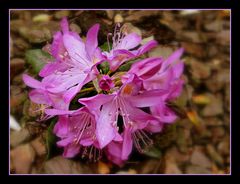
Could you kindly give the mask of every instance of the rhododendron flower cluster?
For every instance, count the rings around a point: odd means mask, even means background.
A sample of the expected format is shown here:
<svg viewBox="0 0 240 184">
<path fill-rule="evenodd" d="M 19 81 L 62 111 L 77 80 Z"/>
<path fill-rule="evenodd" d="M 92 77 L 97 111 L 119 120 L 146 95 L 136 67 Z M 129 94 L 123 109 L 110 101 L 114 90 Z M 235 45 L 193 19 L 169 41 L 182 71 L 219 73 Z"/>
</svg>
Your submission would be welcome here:
<svg viewBox="0 0 240 184">
<path fill-rule="evenodd" d="M 95 161 L 104 156 L 114 163 L 121 166 L 129 157 L 133 149 L 143 153 L 152 143 L 151 134 L 161 132 L 165 124 L 173 123 L 176 120 L 177 116 L 171 108 L 166 105 L 168 101 L 174 99 L 180 95 L 184 83 L 181 77 L 184 66 L 183 62 L 180 58 L 184 49 L 179 49 L 167 58 L 157 57 L 151 57 L 144 59 L 139 59 L 144 53 L 157 46 L 157 42 L 153 40 L 145 44 L 141 45 L 142 38 L 135 33 L 127 33 L 118 24 L 112 35 L 112 44 L 109 44 L 109 50 L 104 52 L 98 45 L 98 32 L 101 25 L 95 24 L 89 29 L 84 40 L 76 33 L 69 30 L 68 20 L 65 17 L 61 22 L 61 31 L 55 33 L 49 52 L 54 59 L 46 64 L 39 73 L 41 80 L 37 80 L 26 74 L 23 75 L 23 79 L 26 85 L 33 88 L 29 94 L 30 99 L 35 103 L 40 104 L 42 114 L 41 121 L 43 121 L 53 117 L 57 117 L 57 122 L 54 127 L 53 132 L 59 139 L 56 145 L 63 148 L 63 156 L 69 158 L 79 156 Z M 86 93 L 86 96 L 82 96 L 77 99 L 80 108 L 72 110 L 70 107 L 72 102 L 79 93 L 92 91 L 96 93 Z M 131 66 L 129 70 L 123 72 L 119 70 L 119 67 L 135 59 L 136 61 Z M 107 62 L 109 66 L 109 71 L 105 73 L 99 68 L 103 62 Z M 109 43 L 109 34 L 107 39 Z"/>
</svg>

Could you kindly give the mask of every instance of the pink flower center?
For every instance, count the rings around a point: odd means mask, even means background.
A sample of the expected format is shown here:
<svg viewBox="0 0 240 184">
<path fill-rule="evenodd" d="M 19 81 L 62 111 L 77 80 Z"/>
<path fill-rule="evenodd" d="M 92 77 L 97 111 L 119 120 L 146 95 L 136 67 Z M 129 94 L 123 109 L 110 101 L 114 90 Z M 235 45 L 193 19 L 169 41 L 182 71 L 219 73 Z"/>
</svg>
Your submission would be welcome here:
<svg viewBox="0 0 240 184">
<path fill-rule="evenodd" d="M 114 83 L 111 78 L 107 75 L 103 75 L 99 82 L 99 86 L 102 90 L 107 91 L 108 91 L 112 88 L 114 87 Z"/>
</svg>

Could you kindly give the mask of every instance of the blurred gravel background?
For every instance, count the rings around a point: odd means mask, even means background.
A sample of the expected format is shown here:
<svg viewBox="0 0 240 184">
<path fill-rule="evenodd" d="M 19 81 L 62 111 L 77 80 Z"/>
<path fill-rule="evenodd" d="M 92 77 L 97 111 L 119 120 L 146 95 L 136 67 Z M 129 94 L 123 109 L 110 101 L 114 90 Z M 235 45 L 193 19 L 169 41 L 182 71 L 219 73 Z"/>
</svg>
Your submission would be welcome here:
<svg viewBox="0 0 240 184">
<path fill-rule="evenodd" d="M 230 14 L 229 10 L 200 11 L 196 10 L 192 11 L 169 11 L 155 10 L 151 11 L 123 10 L 75 11 L 64 10 L 60 11 L 10 11 L 10 47 L 11 51 L 10 66 L 11 81 L 10 98 L 11 116 L 15 119 L 11 120 L 10 141 L 11 152 L 10 153 L 11 173 L 16 174 L 28 173 L 35 174 L 83 174 L 87 173 L 94 174 L 214 174 L 228 174 L 230 170 L 230 52 Z M 185 64 L 184 79 L 186 83 L 182 96 L 174 102 L 178 107 L 174 109 L 182 116 L 176 123 L 165 127 L 164 132 L 152 136 L 155 142 L 154 147 L 142 155 L 134 152 L 129 160 L 123 168 L 116 167 L 104 159 L 96 163 L 86 163 L 78 158 L 70 160 L 65 159 L 60 156 L 61 150 L 52 151 L 49 141 L 49 123 L 35 123 L 37 114 L 33 112 L 36 105 L 30 102 L 27 95 L 29 89 L 24 85 L 21 77 L 23 73 L 33 73 L 31 59 L 33 57 L 43 57 L 36 54 L 26 53 L 29 49 L 40 49 L 48 43 L 51 43 L 53 34 L 59 29 L 59 22 L 63 16 L 68 16 L 71 29 L 79 33 L 81 37 L 86 35 L 87 30 L 95 23 L 100 23 L 101 27 L 99 37 L 99 44 L 105 44 L 107 32 L 112 32 L 116 22 L 128 24 L 129 32 L 136 32 L 142 36 L 145 41 L 156 39 L 160 45 L 147 54 L 151 56 L 161 56 L 166 57 L 179 47 L 185 47 L 183 58 Z"/>
</svg>

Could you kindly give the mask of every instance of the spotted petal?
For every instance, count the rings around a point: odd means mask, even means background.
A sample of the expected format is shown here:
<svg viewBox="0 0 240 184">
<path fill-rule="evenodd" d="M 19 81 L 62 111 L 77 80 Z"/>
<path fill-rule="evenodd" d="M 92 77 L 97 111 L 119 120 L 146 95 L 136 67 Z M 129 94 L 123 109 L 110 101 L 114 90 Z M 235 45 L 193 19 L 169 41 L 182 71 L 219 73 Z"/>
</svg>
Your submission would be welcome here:
<svg viewBox="0 0 240 184">
<path fill-rule="evenodd" d="M 96 136 L 97 138 L 101 149 L 102 148 L 103 148 L 113 140 L 116 135 L 117 130 L 116 129 L 113 125 L 117 121 L 117 117 L 116 113 L 117 111 L 117 107 L 111 102 L 109 102 L 104 105 L 103 105 L 98 121 L 97 119 Z"/>
</svg>

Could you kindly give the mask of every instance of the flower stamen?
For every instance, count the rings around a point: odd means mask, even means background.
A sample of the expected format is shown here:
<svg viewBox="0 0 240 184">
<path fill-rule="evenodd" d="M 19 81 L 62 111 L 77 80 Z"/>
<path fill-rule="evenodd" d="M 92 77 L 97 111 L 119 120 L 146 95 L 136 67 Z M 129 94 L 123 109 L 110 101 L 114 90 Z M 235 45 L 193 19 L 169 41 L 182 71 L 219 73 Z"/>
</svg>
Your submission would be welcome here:
<svg viewBox="0 0 240 184">
<path fill-rule="evenodd" d="M 91 146 L 84 147 L 81 155 L 81 158 L 84 159 L 84 158 L 91 162 L 95 162 L 99 160 L 102 156 L 102 151 L 94 146 L 95 145 L 91 145 Z"/>
<path fill-rule="evenodd" d="M 133 138 L 134 145 L 136 148 L 140 153 L 144 153 L 148 147 L 150 147 L 153 143 L 153 142 L 144 131 L 145 130 L 138 130 L 132 134 Z"/>
</svg>

